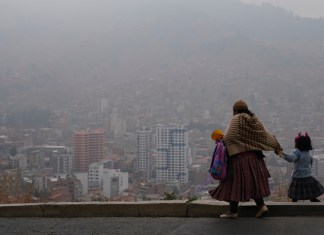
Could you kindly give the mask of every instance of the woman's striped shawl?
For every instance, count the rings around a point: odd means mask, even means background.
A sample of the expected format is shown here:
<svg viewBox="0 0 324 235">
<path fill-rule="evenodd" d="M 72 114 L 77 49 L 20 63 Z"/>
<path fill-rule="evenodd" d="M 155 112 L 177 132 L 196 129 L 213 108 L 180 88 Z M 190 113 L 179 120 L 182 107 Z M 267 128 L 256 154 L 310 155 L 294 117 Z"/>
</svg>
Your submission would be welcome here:
<svg viewBox="0 0 324 235">
<path fill-rule="evenodd" d="M 242 152 L 254 150 L 273 151 L 280 148 L 280 146 L 278 142 L 274 136 L 270 134 L 258 118 L 254 115 L 251 116 L 243 113 L 233 116 L 225 132 L 224 141 L 226 145 L 228 152 L 229 156 L 231 156 Z"/>
</svg>

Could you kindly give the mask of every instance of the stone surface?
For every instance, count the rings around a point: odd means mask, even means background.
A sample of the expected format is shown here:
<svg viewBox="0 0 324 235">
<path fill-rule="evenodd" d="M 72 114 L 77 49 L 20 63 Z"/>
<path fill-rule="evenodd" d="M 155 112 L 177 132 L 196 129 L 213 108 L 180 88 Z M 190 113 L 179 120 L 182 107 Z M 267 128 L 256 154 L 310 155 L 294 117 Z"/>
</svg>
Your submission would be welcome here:
<svg viewBox="0 0 324 235">
<path fill-rule="evenodd" d="M 260 219 L 246 217 L 234 219 L 208 218 L 152 217 L 99 217 L 93 218 L 0 218 L 0 234 L 22 234 L 27 235 L 50 234 L 54 235 L 62 234 L 66 235 L 75 234 L 91 234 L 128 235 L 132 234 L 145 235 L 194 235 L 217 234 L 264 235 L 288 235 L 286 234 L 301 235 L 309 234 L 314 235 L 324 235 L 324 217 L 267 217 Z"/>
</svg>

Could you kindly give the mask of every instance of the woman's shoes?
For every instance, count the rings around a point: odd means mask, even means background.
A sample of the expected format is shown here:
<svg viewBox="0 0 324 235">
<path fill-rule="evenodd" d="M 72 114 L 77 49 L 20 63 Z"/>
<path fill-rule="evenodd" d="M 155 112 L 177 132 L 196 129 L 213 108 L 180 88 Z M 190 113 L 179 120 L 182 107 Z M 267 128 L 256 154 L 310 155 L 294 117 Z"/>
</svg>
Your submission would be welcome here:
<svg viewBox="0 0 324 235">
<path fill-rule="evenodd" d="M 229 212 L 222 214 L 221 213 L 220 218 L 237 218 L 238 217 L 238 213 L 234 213 Z"/>
<path fill-rule="evenodd" d="M 267 206 L 263 205 L 264 206 L 258 207 L 260 208 L 256 215 L 256 218 L 261 218 L 267 214 L 268 214 L 269 210 L 268 210 Z M 235 213 L 227 212 L 225 213 L 220 215 L 220 218 L 236 218 L 238 217 L 238 213 Z"/>
<path fill-rule="evenodd" d="M 267 215 L 269 211 L 267 207 L 268 206 L 263 205 L 263 207 L 262 205 L 256 215 L 256 218 L 260 218 L 266 215 L 266 213 Z"/>
</svg>

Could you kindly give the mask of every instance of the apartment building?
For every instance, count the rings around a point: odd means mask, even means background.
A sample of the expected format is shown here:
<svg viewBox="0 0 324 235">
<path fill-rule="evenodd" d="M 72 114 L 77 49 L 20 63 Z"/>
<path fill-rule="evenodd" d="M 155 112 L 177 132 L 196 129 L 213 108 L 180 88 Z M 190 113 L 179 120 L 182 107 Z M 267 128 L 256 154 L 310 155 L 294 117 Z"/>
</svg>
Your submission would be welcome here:
<svg viewBox="0 0 324 235">
<path fill-rule="evenodd" d="M 157 158 L 156 173 L 156 177 L 158 182 L 173 183 L 177 183 L 184 184 L 188 183 L 188 168 L 187 164 L 188 150 L 188 134 L 186 129 L 182 126 L 174 126 L 168 127 L 162 126 L 158 126 L 156 129 Z"/>
<path fill-rule="evenodd" d="M 101 161 L 103 159 L 104 151 L 104 131 L 101 129 L 94 130 L 85 130 L 79 131 L 74 133 L 73 144 L 73 164 L 75 172 L 84 172 L 88 171 L 88 168 L 90 164 Z"/>
</svg>

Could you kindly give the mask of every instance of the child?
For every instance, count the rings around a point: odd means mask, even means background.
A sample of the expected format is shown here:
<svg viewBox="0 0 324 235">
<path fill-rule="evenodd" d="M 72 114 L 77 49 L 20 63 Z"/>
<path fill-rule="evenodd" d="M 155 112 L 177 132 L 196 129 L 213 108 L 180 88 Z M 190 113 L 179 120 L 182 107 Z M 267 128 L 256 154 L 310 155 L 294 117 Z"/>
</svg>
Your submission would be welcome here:
<svg viewBox="0 0 324 235">
<path fill-rule="evenodd" d="M 288 197 L 292 199 L 293 202 L 297 202 L 297 200 L 309 200 L 312 202 L 321 202 L 316 198 L 324 193 L 324 188 L 312 175 L 311 169 L 312 167 L 313 159 L 310 154 L 310 150 L 313 150 L 310 137 L 308 136 L 307 132 L 303 136 L 300 132 L 295 139 L 295 149 L 291 154 L 287 154 L 281 151 L 279 152 L 279 156 L 285 159 L 286 161 L 294 163 L 294 166 L 292 176 L 292 180 L 288 192 Z"/>
<path fill-rule="evenodd" d="M 211 138 L 216 142 L 222 139 L 224 135 L 222 131 L 218 129 L 216 129 L 216 131 L 215 129 L 211 135 Z"/>
<path fill-rule="evenodd" d="M 221 130 L 216 130 L 211 134 L 211 138 L 215 141 L 215 147 L 214 151 L 210 165 L 209 172 L 214 179 L 219 180 L 223 180 L 226 178 L 227 158 L 226 149 L 223 142 L 222 143 L 223 135 L 223 134 Z"/>
</svg>

